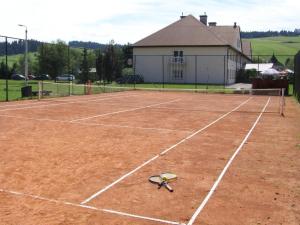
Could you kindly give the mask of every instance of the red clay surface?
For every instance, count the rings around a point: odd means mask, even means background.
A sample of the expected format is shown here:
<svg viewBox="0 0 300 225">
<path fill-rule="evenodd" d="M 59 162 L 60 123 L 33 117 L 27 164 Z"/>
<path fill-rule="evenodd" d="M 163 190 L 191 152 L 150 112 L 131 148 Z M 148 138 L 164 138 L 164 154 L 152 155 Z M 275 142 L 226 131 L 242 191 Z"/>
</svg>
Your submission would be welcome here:
<svg viewBox="0 0 300 225">
<path fill-rule="evenodd" d="M 76 97 L 61 98 L 57 100 L 11 102 L 0 104 L 0 224 L 160 224 L 161 222 L 119 215 L 68 204 L 72 203 L 79 204 L 95 193 L 163 151 L 174 145 L 249 99 L 247 103 L 209 127 L 138 170 L 85 204 L 100 209 L 108 209 L 136 215 L 183 223 L 187 223 L 207 194 L 229 159 L 245 137 L 268 100 L 267 96 L 261 96 L 227 95 L 187 93 L 133 92 Z M 285 117 L 280 117 L 278 113 L 278 98 L 272 96 L 268 107 L 246 143 L 234 161 L 205 207 L 193 224 L 300 224 L 300 212 L 300 160 L 298 156 L 300 151 L 300 107 L 292 98 L 288 98 Z M 159 190 L 147 181 L 148 177 L 166 171 L 170 171 L 178 174 L 178 180 L 170 184 L 175 190 L 172 194 L 163 188 Z M 26 194 L 42 197 L 48 199 L 37 199 Z M 20 196 L 12 191 L 25 193 Z"/>
</svg>

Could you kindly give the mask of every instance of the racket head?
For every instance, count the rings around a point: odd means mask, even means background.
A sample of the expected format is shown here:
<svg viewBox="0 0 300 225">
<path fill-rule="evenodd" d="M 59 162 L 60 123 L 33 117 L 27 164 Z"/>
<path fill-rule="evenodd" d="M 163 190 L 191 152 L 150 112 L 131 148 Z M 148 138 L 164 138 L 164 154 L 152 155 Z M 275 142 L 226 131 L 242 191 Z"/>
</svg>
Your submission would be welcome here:
<svg viewBox="0 0 300 225">
<path fill-rule="evenodd" d="M 163 183 L 163 180 L 160 175 L 153 175 L 155 176 L 150 176 L 148 180 L 152 183 L 160 185 Z"/>
<path fill-rule="evenodd" d="M 160 175 L 160 176 L 162 180 L 162 181 L 169 182 L 175 181 L 177 179 L 177 175 L 173 173 L 169 172 L 165 172 L 161 174 Z"/>
</svg>

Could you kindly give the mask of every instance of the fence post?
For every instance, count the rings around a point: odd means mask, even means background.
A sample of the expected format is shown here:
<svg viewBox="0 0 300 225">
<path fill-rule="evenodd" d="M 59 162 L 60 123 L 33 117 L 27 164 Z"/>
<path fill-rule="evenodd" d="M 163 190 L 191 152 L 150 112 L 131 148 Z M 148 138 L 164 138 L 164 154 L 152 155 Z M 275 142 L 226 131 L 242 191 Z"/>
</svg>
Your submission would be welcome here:
<svg viewBox="0 0 300 225">
<path fill-rule="evenodd" d="M 41 100 L 42 96 L 42 85 L 41 81 L 38 81 L 38 100 Z"/>
<path fill-rule="evenodd" d="M 295 55 L 294 60 L 294 80 L 295 78 L 294 87 L 295 95 L 297 99 L 299 102 L 300 104 L 300 51 L 297 51 L 299 52 Z"/>
<path fill-rule="evenodd" d="M 165 71 L 164 66 L 164 54 L 162 57 L 162 76 L 163 80 L 162 78 L 163 84 L 163 89 L 164 87 L 164 69 Z"/>
<path fill-rule="evenodd" d="M 259 69 L 260 64 L 260 60 L 259 62 L 260 57 L 258 55 L 258 64 L 257 77 L 259 76 L 259 71 L 260 67 Z"/>
<path fill-rule="evenodd" d="M 226 56 L 225 55 L 223 56 L 224 62 L 224 67 L 223 70 L 224 68 L 223 72 L 224 78 L 224 83 L 223 87 L 225 90 L 226 80 L 226 59 L 225 58 Z"/>
<path fill-rule="evenodd" d="M 197 57 L 195 54 L 195 89 L 197 89 Z"/>
<path fill-rule="evenodd" d="M 8 70 L 8 46 L 7 37 L 5 37 L 5 61 L 6 67 L 5 71 L 6 83 L 6 101 L 10 100 L 7 98 L 9 97 L 8 94 L 8 75 L 9 77 Z"/>
</svg>

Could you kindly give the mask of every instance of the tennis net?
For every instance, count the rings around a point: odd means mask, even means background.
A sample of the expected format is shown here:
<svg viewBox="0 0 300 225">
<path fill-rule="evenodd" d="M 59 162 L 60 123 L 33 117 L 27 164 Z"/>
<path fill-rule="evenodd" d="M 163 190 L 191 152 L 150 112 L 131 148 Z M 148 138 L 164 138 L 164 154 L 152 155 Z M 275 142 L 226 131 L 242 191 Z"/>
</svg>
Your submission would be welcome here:
<svg viewBox="0 0 300 225">
<path fill-rule="evenodd" d="M 130 87 L 124 86 L 100 85 L 64 83 L 45 82 L 41 82 L 39 85 L 39 99 L 43 98 L 56 97 L 61 97 L 79 95 L 87 95 L 107 93 L 120 92 L 136 91 L 143 92 L 173 92 L 179 94 L 190 93 L 208 95 L 220 94 L 225 95 L 248 95 L 254 97 L 267 96 L 272 97 L 273 101 L 277 103 L 272 112 L 275 111 L 283 115 L 285 102 L 284 95 L 284 89 L 231 89 L 227 88 L 219 89 L 196 89 L 174 88 L 151 88 L 135 86 Z M 215 96 L 216 97 L 207 97 L 217 99 L 218 101 L 222 101 L 220 98 Z"/>
</svg>

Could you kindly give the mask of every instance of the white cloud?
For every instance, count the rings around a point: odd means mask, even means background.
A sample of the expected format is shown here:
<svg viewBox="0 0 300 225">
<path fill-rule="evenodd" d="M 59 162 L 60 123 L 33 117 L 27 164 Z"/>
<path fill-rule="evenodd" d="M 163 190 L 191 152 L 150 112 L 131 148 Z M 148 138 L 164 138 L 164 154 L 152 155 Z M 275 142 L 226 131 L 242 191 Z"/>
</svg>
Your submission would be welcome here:
<svg viewBox="0 0 300 225">
<path fill-rule="evenodd" d="M 90 0 L 80 1 L 52 0 L 27 0 L 25 1 L 19 0 L 13 1 L 5 1 L 1 3 L 0 26 L 0 34 L 9 36 L 24 37 L 24 29 L 16 25 L 20 23 L 28 25 L 29 34 L 29 38 L 47 41 L 61 39 L 66 41 L 73 40 L 95 41 L 105 43 L 112 39 L 119 43 L 134 42 L 173 22 L 178 19 L 182 11 L 186 14 L 192 14 L 197 17 L 204 12 L 207 12 L 209 21 L 215 21 L 219 24 L 233 24 L 236 20 L 243 30 L 278 30 L 285 29 L 292 30 L 300 27 L 300 4 L 294 0 L 288 0 L 282 1 L 276 0 L 268 1 L 248 0 L 244 1 L 232 0 L 219 1 L 215 0 L 206 1 L 188 0 L 177 0 L 179 1 L 169 0 L 162 1 L 154 0 L 129 0 L 125 1 L 119 0 L 104 1 Z"/>
</svg>

